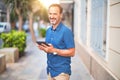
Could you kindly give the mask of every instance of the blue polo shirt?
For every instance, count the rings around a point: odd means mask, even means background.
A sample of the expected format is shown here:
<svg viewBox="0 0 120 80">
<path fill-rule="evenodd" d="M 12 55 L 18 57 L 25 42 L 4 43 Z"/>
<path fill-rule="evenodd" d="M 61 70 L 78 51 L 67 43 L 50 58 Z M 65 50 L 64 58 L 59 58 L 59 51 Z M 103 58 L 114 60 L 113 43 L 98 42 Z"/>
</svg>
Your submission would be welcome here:
<svg viewBox="0 0 120 80">
<path fill-rule="evenodd" d="M 66 49 L 73 48 L 75 47 L 73 34 L 71 30 L 62 23 L 60 23 L 55 30 L 52 29 L 52 25 L 50 28 L 49 27 L 46 33 L 46 41 L 47 43 L 51 43 L 55 48 L 60 49 Z M 50 73 L 52 77 L 54 77 L 58 75 L 63 72 L 68 74 L 71 75 L 71 65 L 70 67 L 71 61 L 71 57 L 65 57 L 57 55 L 51 54 L 47 54 L 47 65 L 48 63 L 47 68 L 47 73 Z"/>
</svg>

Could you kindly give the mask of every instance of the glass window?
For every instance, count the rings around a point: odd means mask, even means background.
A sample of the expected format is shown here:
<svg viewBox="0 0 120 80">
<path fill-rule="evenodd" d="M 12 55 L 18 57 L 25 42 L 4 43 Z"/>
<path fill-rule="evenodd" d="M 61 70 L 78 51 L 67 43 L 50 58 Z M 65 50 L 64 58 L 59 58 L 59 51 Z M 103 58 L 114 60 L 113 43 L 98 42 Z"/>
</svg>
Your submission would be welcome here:
<svg viewBox="0 0 120 80">
<path fill-rule="evenodd" d="M 86 37 L 87 27 L 86 29 L 87 23 L 87 15 L 86 17 L 87 13 L 87 5 L 85 4 L 87 4 L 86 0 L 82 0 L 81 3 L 81 10 L 80 8 L 81 17 L 80 17 L 81 19 L 81 23 L 80 28 L 81 26 L 80 33 L 80 37 L 83 43 L 86 44 Z"/>
<path fill-rule="evenodd" d="M 107 18 L 107 0 L 91 0 L 91 31 L 90 35 L 91 33 L 90 38 L 90 46 L 97 52 L 104 57 L 105 57 L 106 49 L 106 35 L 107 31 L 106 27 L 108 26 L 106 26 L 107 20 L 106 22 Z"/>
</svg>

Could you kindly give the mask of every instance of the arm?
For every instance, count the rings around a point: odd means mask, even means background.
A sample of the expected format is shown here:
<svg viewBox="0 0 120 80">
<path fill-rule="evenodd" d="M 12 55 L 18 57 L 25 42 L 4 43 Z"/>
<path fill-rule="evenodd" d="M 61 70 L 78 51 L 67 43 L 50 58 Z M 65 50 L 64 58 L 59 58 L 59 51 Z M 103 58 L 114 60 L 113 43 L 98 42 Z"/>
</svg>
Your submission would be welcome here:
<svg viewBox="0 0 120 80">
<path fill-rule="evenodd" d="M 58 55 L 67 57 L 68 56 L 69 56 L 73 57 L 75 53 L 75 48 L 65 49 L 67 50 L 58 49 L 54 48 L 54 50 L 57 54 Z"/>
<path fill-rule="evenodd" d="M 70 56 L 73 57 L 75 54 L 75 48 L 70 48 L 65 50 L 59 49 L 54 48 L 54 52 L 58 53 L 56 54 L 58 55 L 68 57 L 66 56 Z"/>
<path fill-rule="evenodd" d="M 43 44 L 41 45 L 39 45 L 38 48 L 44 51 L 49 54 L 53 53 L 52 54 L 55 52 L 57 53 L 57 55 L 63 56 L 68 57 L 66 56 L 70 57 L 71 55 L 71 57 L 75 55 L 75 48 L 63 49 L 58 49 L 53 47 L 53 45 L 47 46 Z"/>
</svg>

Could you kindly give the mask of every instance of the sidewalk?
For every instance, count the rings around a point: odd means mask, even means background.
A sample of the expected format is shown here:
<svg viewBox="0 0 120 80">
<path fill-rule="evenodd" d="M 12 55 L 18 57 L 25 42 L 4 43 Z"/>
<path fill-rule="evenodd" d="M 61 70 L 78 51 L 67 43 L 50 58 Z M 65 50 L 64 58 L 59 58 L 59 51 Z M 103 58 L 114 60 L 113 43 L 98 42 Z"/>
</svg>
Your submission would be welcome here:
<svg viewBox="0 0 120 80">
<path fill-rule="evenodd" d="M 25 56 L 21 57 L 18 62 L 10 64 L 7 64 L 7 68 L 5 72 L 1 74 L 0 75 L 0 80 L 47 80 L 46 67 L 46 54 L 42 51 L 39 50 L 31 41 L 32 40 L 28 40 L 27 45 L 27 47 L 25 51 L 26 52 Z M 79 58 L 80 57 L 76 54 L 72 59 L 72 65 L 71 63 L 72 69 L 72 74 L 70 80 L 93 80 L 89 74 Z"/>
</svg>

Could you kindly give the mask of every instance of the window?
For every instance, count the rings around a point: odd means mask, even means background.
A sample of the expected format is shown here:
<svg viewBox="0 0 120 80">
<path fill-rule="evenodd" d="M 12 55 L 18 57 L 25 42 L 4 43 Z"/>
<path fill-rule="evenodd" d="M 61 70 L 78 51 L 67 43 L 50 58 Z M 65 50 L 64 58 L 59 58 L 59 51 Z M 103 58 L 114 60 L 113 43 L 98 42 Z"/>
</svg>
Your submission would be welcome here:
<svg viewBox="0 0 120 80">
<path fill-rule="evenodd" d="M 82 0 L 81 3 L 81 9 L 80 10 L 81 14 L 81 18 L 80 16 L 81 20 L 80 18 L 81 22 L 80 28 L 81 27 L 80 33 L 80 37 L 83 43 L 86 44 L 86 38 L 87 26 L 86 28 L 87 24 L 87 5 L 85 4 L 87 4 L 86 0 Z"/>
<path fill-rule="evenodd" d="M 106 49 L 106 35 L 107 31 L 106 27 L 108 26 L 106 26 L 107 20 L 106 22 L 107 18 L 107 0 L 91 0 L 91 28 L 90 32 L 91 30 L 90 37 L 90 46 L 97 52 L 104 57 L 105 57 Z"/>
</svg>

